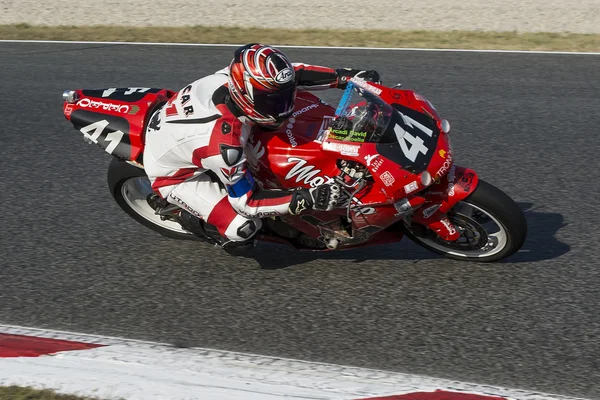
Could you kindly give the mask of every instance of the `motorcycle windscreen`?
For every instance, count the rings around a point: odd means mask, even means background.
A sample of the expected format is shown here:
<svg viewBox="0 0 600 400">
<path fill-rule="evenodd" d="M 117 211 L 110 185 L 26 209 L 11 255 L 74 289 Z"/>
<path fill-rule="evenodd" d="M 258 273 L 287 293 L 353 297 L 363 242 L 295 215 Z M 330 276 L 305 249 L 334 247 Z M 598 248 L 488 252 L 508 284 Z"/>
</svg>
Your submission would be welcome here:
<svg viewBox="0 0 600 400">
<path fill-rule="evenodd" d="M 364 83 L 357 85 L 352 81 L 348 83 L 344 93 L 338 105 L 335 116 L 329 127 L 328 139 L 350 142 L 365 142 L 376 143 L 380 141 L 390 122 L 394 110 L 377 95 L 375 89 Z"/>
<path fill-rule="evenodd" d="M 411 173 L 416 174 L 426 170 L 437 146 L 438 138 L 440 133 L 435 120 L 429 116 L 398 104 L 389 105 L 379 97 L 380 90 L 364 82 L 351 81 L 348 85 L 337 108 L 335 118 L 330 124 L 327 138 L 341 141 L 377 143 L 377 151 L 383 156 L 394 162 Z"/>
</svg>

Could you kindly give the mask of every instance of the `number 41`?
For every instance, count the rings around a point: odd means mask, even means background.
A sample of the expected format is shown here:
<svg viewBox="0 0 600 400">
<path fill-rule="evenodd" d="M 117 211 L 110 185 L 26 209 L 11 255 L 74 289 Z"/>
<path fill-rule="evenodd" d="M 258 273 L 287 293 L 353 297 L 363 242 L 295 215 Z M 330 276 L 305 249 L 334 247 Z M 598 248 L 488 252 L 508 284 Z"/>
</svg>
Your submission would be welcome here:
<svg viewBox="0 0 600 400">
<path fill-rule="evenodd" d="M 101 120 L 80 129 L 84 136 L 93 142 L 93 143 L 98 144 L 98 140 L 102 134 L 109 123 L 107 120 Z M 105 151 L 112 154 L 115 149 L 122 139 L 124 135 L 123 131 L 117 130 L 118 131 L 111 132 L 106 135 L 105 141 L 111 142 L 106 146 Z"/>
<path fill-rule="evenodd" d="M 401 148 L 404 154 L 411 162 L 415 162 L 416 159 L 419 153 L 427 154 L 428 148 L 424 145 L 424 141 L 419 137 L 415 137 L 401 126 L 397 124 L 393 128 Z M 399 112 L 405 124 L 412 128 L 416 127 L 430 137 L 432 136 L 433 131 L 415 120 Z M 409 149 L 407 142 L 412 145 Z"/>
</svg>

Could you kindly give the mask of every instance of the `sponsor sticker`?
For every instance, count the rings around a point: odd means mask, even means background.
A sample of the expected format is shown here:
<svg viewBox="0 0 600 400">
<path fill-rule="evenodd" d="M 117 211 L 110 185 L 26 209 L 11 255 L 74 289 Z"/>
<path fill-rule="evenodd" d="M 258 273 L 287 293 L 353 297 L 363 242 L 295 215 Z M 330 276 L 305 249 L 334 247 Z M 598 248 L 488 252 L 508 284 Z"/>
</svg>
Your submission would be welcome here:
<svg viewBox="0 0 600 400">
<path fill-rule="evenodd" d="M 405 193 L 408 194 L 413 192 L 417 190 L 418 189 L 418 185 L 416 181 L 414 181 L 404 186 Z"/>
<path fill-rule="evenodd" d="M 454 185 L 455 179 L 455 166 L 453 165 L 449 171 L 448 176 L 448 185 L 447 192 L 448 196 L 452 197 L 455 193 Z"/>
<path fill-rule="evenodd" d="M 336 143 L 328 142 L 323 143 L 323 149 L 327 151 L 333 151 L 341 153 L 343 155 L 354 156 L 358 156 L 358 151 L 359 153 L 360 146 L 349 144 Z"/>
<path fill-rule="evenodd" d="M 78 107 L 85 108 L 101 109 L 107 111 L 112 111 L 122 113 L 127 113 L 131 110 L 129 105 L 122 105 L 110 103 L 106 103 L 101 101 L 94 100 L 87 98 L 85 98 L 80 100 L 77 104 Z"/>
<path fill-rule="evenodd" d="M 386 171 L 380 175 L 380 177 L 385 185 L 389 187 L 390 186 L 392 186 L 395 181 L 394 177 L 393 176 L 389 171 Z"/>
<path fill-rule="evenodd" d="M 299 110 L 294 112 L 292 115 L 292 117 L 296 117 L 310 110 L 318 107 L 318 104 L 312 104 L 310 105 L 305 107 Z"/>
<path fill-rule="evenodd" d="M 372 165 L 371 164 L 373 161 L 375 159 L 380 155 L 376 154 L 374 155 L 368 155 L 364 157 L 365 160 L 368 167 Z"/>
<path fill-rule="evenodd" d="M 72 113 L 73 109 L 73 105 L 71 104 L 67 104 L 65 107 L 64 111 L 64 115 L 66 116 L 70 116 Z"/>
<path fill-rule="evenodd" d="M 423 218 L 427 219 L 437 212 L 437 211 L 441 206 L 441 204 L 437 204 L 424 209 L 423 208 L 422 214 Z"/>
<path fill-rule="evenodd" d="M 456 230 L 453 225 L 446 216 L 445 218 L 444 218 L 440 220 L 442 224 L 446 227 L 450 235 L 454 235 L 456 232 Z"/>
<path fill-rule="evenodd" d="M 471 189 L 472 182 L 475 176 L 475 174 L 471 172 L 466 172 L 461 178 L 458 183 L 462 187 L 465 192 L 469 192 Z"/>
<path fill-rule="evenodd" d="M 408 199 L 404 198 L 394 203 L 394 206 L 397 212 L 394 216 L 396 216 L 395 217 L 404 215 L 412 211 L 413 209 Z"/>
<path fill-rule="evenodd" d="M 336 140 L 341 140 L 345 141 L 358 142 L 362 143 L 365 142 L 367 136 L 367 132 L 362 132 L 349 130 L 330 129 L 329 137 Z"/>
<path fill-rule="evenodd" d="M 377 95 L 380 95 L 382 92 L 382 90 L 373 86 L 366 81 L 362 79 L 358 78 L 353 78 L 349 80 L 357 86 L 368 91 Z"/>
<path fill-rule="evenodd" d="M 309 185 L 312 187 L 316 187 L 325 183 L 333 183 L 333 178 L 326 175 L 322 176 L 319 176 L 322 171 L 314 166 L 307 163 L 307 161 L 303 159 L 295 157 L 288 157 L 288 163 L 295 163 L 293 167 L 288 172 L 285 177 L 286 180 L 290 180 L 295 177 L 295 183 L 305 182 L 303 183 Z"/>
<path fill-rule="evenodd" d="M 436 177 L 440 177 L 446 173 L 450 168 L 452 166 L 453 160 L 451 153 L 448 153 L 447 156 L 446 160 L 440 169 L 437 171 L 436 176 Z"/>
<path fill-rule="evenodd" d="M 293 129 L 296 121 L 296 117 L 310 110 L 318 107 L 318 104 L 312 104 L 299 110 L 294 112 L 288 120 L 288 124 L 287 124 L 285 132 L 290 144 L 294 148 L 298 146 L 298 144 L 296 140 Z"/>
<path fill-rule="evenodd" d="M 296 157 L 288 157 L 288 163 L 294 163 L 293 167 L 288 172 L 285 177 L 286 180 L 295 179 L 296 184 L 302 182 L 312 187 L 316 187 L 325 183 L 332 183 L 334 179 L 326 175 L 320 176 L 322 171 L 314 166 L 307 163 L 307 161 Z M 376 213 L 375 208 L 366 206 L 356 197 L 351 198 L 348 194 L 345 199 L 340 204 L 341 207 L 347 207 L 351 200 L 352 203 L 351 208 L 355 213 L 357 215 L 368 215 Z"/>
<path fill-rule="evenodd" d="M 293 134 L 293 130 L 292 130 L 296 121 L 294 117 L 290 117 L 288 121 L 288 125 L 285 127 L 287 128 L 285 132 L 292 147 L 296 147 L 297 143 Z"/>
<path fill-rule="evenodd" d="M 373 172 L 377 172 L 379 168 L 380 168 L 383 163 L 383 159 L 379 159 L 379 158 L 372 162 L 372 170 Z"/>
</svg>

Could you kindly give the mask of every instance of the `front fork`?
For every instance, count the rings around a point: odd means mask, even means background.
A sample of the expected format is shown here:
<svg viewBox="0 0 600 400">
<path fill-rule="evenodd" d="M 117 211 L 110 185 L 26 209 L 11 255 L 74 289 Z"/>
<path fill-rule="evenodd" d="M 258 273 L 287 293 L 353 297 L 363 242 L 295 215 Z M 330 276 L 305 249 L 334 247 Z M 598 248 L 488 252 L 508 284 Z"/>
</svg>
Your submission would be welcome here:
<svg viewBox="0 0 600 400">
<path fill-rule="evenodd" d="M 447 214 L 457 203 L 470 195 L 476 189 L 479 179 L 477 174 L 474 170 L 459 166 L 453 164 L 448 173 L 437 181 L 427 189 L 409 200 L 413 208 L 419 207 L 415 211 L 411 216 L 412 222 L 425 226 L 433 231 L 442 239 L 448 241 L 456 241 L 461 235 L 459 230 L 449 219 Z"/>
</svg>

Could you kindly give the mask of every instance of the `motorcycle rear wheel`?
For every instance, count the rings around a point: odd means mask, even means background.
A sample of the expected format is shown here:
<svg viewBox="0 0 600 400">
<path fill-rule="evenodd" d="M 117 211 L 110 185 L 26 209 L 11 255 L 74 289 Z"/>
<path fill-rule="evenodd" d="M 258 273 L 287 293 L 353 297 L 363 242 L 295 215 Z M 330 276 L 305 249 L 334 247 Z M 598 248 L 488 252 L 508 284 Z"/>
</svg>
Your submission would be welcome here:
<svg viewBox="0 0 600 400">
<path fill-rule="evenodd" d="M 157 215 L 147 199 L 153 192 L 148 178 L 144 170 L 116 158 L 113 159 L 109 166 L 107 173 L 107 178 L 109 189 L 114 199 L 121 209 L 126 212 L 129 216 L 141 224 L 158 233 L 166 237 L 182 240 L 200 240 L 197 236 L 186 230 L 178 222 L 167 220 L 163 220 Z"/>
<path fill-rule="evenodd" d="M 421 225 L 408 226 L 403 222 L 402 227 L 405 234 L 416 243 L 436 253 L 451 259 L 467 261 L 484 262 L 495 262 L 506 258 L 514 254 L 522 247 L 527 235 L 527 223 L 523 212 L 511 198 L 499 189 L 484 181 L 480 180 L 478 186 L 470 196 L 460 202 L 448 212 L 448 217 L 461 233 L 461 237 L 455 241 L 451 242 L 445 241 L 437 236 L 434 232 Z"/>
</svg>

